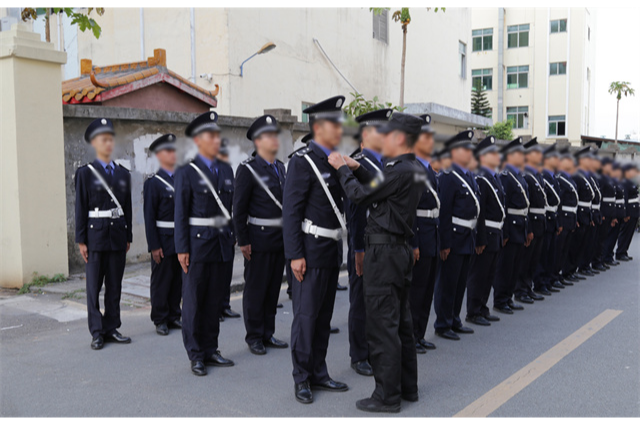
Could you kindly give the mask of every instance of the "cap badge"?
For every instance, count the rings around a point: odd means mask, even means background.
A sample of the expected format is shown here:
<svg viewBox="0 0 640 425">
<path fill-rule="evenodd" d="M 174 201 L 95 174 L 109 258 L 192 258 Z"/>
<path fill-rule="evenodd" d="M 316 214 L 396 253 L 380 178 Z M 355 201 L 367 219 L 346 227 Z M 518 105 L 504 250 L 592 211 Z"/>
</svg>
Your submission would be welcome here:
<svg viewBox="0 0 640 425">
<path fill-rule="evenodd" d="M 266 122 L 267 124 L 271 124 L 272 122 L 272 121 L 271 117 L 266 117 Z"/>
<path fill-rule="evenodd" d="M 339 108 L 342 106 L 343 101 L 342 99 L 338 99 L 338 101 L 336 103 L 336 107 Z"/>
<path fill-rule="evenodd" d="M 388 118 L 390 117 L 392 112 L 390 111 L 388 111 L 386 115 L 387 119 Z"/>
<path fill-rule="evenodd" d="M 213 120 L 215 120 L 215 113 L 212 112 L 210 115 L 210 119 Z"/>
<path fill-rule="evenodd" d="M 107 124 L 107 120 L 103 118 L 101 121 L 101 124 L 105 125 Z"/>
<path fill-rule="evenodd" d="M 473 135 L 474 134 L 470 131 L 468 134 L 468 137 L 471 139 Z"/>
<path fill-rule="evenodd" d="M 490 141 L 491 139 L 491 143 L 495 143 L 495 138 L 493 137 L 491 137 Z"/>
<path fill-rule="evenodd" d="M 173 135 L 169 135 L 168 140 L 171 141 L 172 141 L 174 136 Z"/>
</svg>

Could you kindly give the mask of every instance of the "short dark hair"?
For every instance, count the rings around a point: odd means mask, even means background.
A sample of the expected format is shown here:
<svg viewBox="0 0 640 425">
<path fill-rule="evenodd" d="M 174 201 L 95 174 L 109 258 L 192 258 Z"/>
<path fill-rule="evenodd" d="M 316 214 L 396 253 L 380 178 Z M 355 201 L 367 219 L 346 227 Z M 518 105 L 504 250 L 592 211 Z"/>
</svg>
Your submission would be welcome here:
<svg viewBox="0 0 640 425">
<path fill-rule="evenodd" d="M 405 131 L 405 142 L 408 148 L 413 148 L 418 139 L 419 134 L 406 133 Z"/>
</svg>

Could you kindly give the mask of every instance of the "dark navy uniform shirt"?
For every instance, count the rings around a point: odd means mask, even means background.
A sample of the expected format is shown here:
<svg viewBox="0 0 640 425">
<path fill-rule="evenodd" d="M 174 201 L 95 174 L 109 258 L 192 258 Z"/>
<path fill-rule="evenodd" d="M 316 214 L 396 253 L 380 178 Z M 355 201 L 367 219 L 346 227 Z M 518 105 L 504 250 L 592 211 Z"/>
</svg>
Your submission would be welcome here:
<svg viewBox="0 0 640 425">
<path fill-rule="evenodd" d="M 549 207 L 546 212 L 546 231 L 549 233 L 557 232 L 559 226 L 558 221 L 558 215 L 561 213 L 560 208 L 560 185 L 553 173 L 547 169 L 543 169 L 542 174 L 543 182 L 546 195 L 547 203 Z"/>
<path fill-rule="evenodd" d="M 422 217 L 416 217 L 414 229 L 415 235 L 412 242 L 413 248 L 420 248 L 420 256 L 425 256 L 434 257 L 438 255 L 439 249 L 438 227 L 439 223 L 439 218 Z M 427 178 L 431 188 L 435 192 L 435 196 L 427 185 L 425 183 L 417 209 L 420 210 L 433 210 L 438 208 L 439 194 L 439 183 L 435 172 L 427 161 L 420 158 L 416 157 L 417 162 L 423 167 Z"/>
<path fill-rule="evenodd" d="M 277 200 L 282 205 L 286 173 L 284 165 L 281 161 L 277 160 L 273 164 L 268 162 L 258 155 L 243 162 L 236 171 L 235 190 L 233 201 L 234 225 L 239 246 L 251 245 L 252 251 L 271 252 L 283 250 L 283 227 L 269 226 L 258 226 L 247 222 L 249 216 L 262 219 L 282 219 L 282 210 L 271 198 L 249 169 L 248 165 L 252 168 Z"/>
<path fill-rule="evenodd" d="M 497 179 L 495 172 L 484 167 L 479 167 L 476 178 L 480 194 L 479 199 L 481 208 L 480 215 L 478 219 L 477 230 L 476 246 L 486 246 L 485 251 L 490 252 L 498 252 L 502 246 L 503 236 L 503 230 L 490 226 L 486 226 L 486 220 L 493 221 L 499 223 L 505 218 L 506 210 L 504 210 L 505 200 L 504 191 L 499 179 Z M 507 238 L 509 234 L 505 234 L 503 238 Z"/>
<path fill-rule="evenodd" d="M 151 176 L 145 181 L 143 191 L 144 202 L 143 207 L 146 237 L 148 245 L 148 252 L 162 248 L 164 256 L 176 254 L 175 248 L 174 233 L 174 228 L 157 227 L 156 221 L 164 221 L 173 223 L 175 206 L 174 191 L 159 179 L 155 177 L 157 175 L 172 186 L 174 185 L 173 173 L 170 175 L 167 171 L 160 169 L 156 174 Z"/>
<path fill-rule="evenodd" d="M 294 154 L 288 164 L 287 176 L 284 192 L 283 217 L 283 230 L 285 253 L 285 257 L 289 260 L 305 258 L 307 268 L 324 268 L 339 267 L 342 263 L 342 240 L 337 241 L 329 238 L 307 234 L 302 231 L 302 224 L 305 219 L 309 220 L 315 225 L 328 229 L 340 229 L 341 225 L 321 185 L 326 185 L 341 214 L 344 214 L 343 203 L 343 192 L 338 180 L 336 171 L 328 162 L 328 152 L 311 140 L 309 146 L 301 149 Z M 308 155 L 321 173 L 321 183 L 304 155 Z"/>
<path fill-rule="evenodd" d="M 612 219 L 616 218 L 617 212 L 615 200 L 616 196 L 616 189 L 614 180 L 610 177 L 600 173 L 597 177 L 602 198 L 601 203 L 601 207 L 600 211 L 603 218 Z M 605 199 L 610 199 L 606 202 Z"/>
<path fill-rule="evenodd" d="M 622 182 L 624 193 L 625 204 L 626 216 L 631 217 L 632 221 L 634 219 L 640 218 L 640 205 L 638 202 L 639 193 L 637 184 L 629 179 L 624 179 Z M 633 200 L 636 202 L 629 202 Z"/>
<path fill-rule="evenodd" d="M 92 165 L 108 184 L 122 207 L 125 216 L 117 218 L 88 218 L 89 211 L 99 210 L 104 211 L 113 209 L 118 207 L 101 183 L 88 166 L 83 166 L 77 169 L 75 176 L 76 200 L 75 210 L 76 230 L 75 243 L 82 243 L 87 245 L 89 251 L 111 251 L 126 250 L 126 244 L 132 242 L 132 214 L 131 191 L 131 179 L 129 171 L 122 166 L 111 162 L 113 168 L 112 175 L 108 175 L 102 163 L 97 160 L 93 160 Z"/>
<path fill-rule="evenodd" d="M 365 247 L 365 241 L 364 239 L 367 220 L 367 212 L 368 208 L 345 199 L 345 209 L 347 212 L 347 225 L 352 249 L 356 252 L 363 252 Z M 358 162 L 370 172 L 371 178 L 375 178 L 378 174 L 382 172 L 383 167 L 382 158 L 378 158 L 375 153 L 367 149 L 362 149 L 364 150 L 352 158 Z M 362 182 L 365 184 L 371 183 L 369 182 Z"/>
<path fill-rule="evenodd" d="M 214 262 L 229 261 L 233 260 L 235 237 L 231 223 L 220 228 L 204 226 L 189 226 L 189 217 L 203 218 L 222 217 L 223 213 L 219 207 L 207 184 L 196 170 L 188 163 L 176 170 L 175 177 L 175 244 L 177 253 L 190 253 L 190 262 Z M 216 190 L 225 208 L 232 214 L 232 205 L 234 188 L 233 171 L 230 165 L 221 161 L 214 160 L 209 168 L 201 156 L 197 156 L 192 162 L 205 174 Z"/>
<path fill-rule="evenodd" d="M 599 181 L 594 173 L 587 173 L 587 177 L 594 193 L 594 197 L 592 201 L 592 219 L 595 224 L 601 224 L 602 220 L 602 215 L 601 211 L 602 203 L 601 197 L 602 198 L 600 186 Z"/>
<path fill-rule="evenodd" d="M 529 219 L 529 232 L 533 232 L 534 237 L 541 237 L 544 235 L 546 222 L 546 194 L 543 186 L 544 182 L 542 176 L 536 169 L 526 165 L 524 176 L 528 186 L 528 195 L 530 204 Z M 536 209 L 543 210 L 543 214 L 533 213 L 530 209 Z"/>
<path fill-rule="evenodd" d="M 614 179 L 614 182 L 616 190 L 616 218 L 621 219 L 627 217 L 626 211 L 625 198 L 625 192 L 624 187 L 621 181 Z"/>
<path fill-rule="evenodd" d="M 566 207 L 577 211 L 578 200 L 577 185 L 571 176 L 561 170 L 556 177 L 560 187 L 560 191 L 561 205 L 558 211 L 558 223 L 560 227 L 563 227 L 563 231 L 571 231 L 576 228 L 577 218 L 577 214 L 562 207 Z"/>
<path fill-rule="evenodd" d="M 527 209 L 527 202 L 528 186 L 521 172 L 513 166 L 507 164 L 506 168 L 499 176 L 505 192 L 507 217 L 503 229 L 508 233 L 510 241 L 521 244 L 526 243 L 526 236 L 530 231 L 528 227 L 528 215 L 518 215 L 509 213 L 509 209 L 516 209 L 518 210 Z"/>
<path fill-rule="evenodd" d="M 574 175 L 573 178 L 576 184 L 579 197 L 579 201 L 589 204 L 593 201 L 595 193 L 590 180 L 586 172 L 582 170 L 578 170 Z M 578 207 L 577 219 L 580 226 L 589 226 L 592 220 L 591 206 L 579 206 Z"/>
<path fill-rule="evenodd" d="M 475 240 L 476 230 L 452 222 L 453 217 L 464 220 L 474 220 L 478 218 L 479 213 L 476 201 L 479 195 L 475 179 L 469 171 L 465 170 L 457 164 L 453 164 L 451 168 L 443 172 L 439 179 L 439 185 L 441 206 L 439 221 L 440 250 L 451 249 L 452 254 L 471 254 L 475 252 Z M 458 176 L 462 178 L 462 182 Z"/>
</svg>

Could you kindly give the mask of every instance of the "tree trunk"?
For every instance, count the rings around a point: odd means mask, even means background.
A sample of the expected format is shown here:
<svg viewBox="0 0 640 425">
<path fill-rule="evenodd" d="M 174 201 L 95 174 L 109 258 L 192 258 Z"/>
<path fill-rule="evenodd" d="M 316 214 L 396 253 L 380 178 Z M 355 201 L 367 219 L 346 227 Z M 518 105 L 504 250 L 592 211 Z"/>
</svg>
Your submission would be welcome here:
<svg viewBox="0 0 640 425">
<path fill-rule="evenodd" d="M 399 106 L 404 108 L 404 95 L 405 75 L 405 71 L 406 49 L 406 44 L 407 26 L 405 23 L 402 27 L 403 33 L 403 45 L 402 49 L 401 70 L 401 78 L 400 93 L 400 97 Z"/>
<path fill-rule="evenodd" d="M 615 144 L 618 144 L 618 126 L 619 108 L 619 103 L 620 99 L 618 99 L 617 102 L 616 122 L 615 137 Z"/>
<path fill-rule="evenodd" d="M 51 42 L 50 29 L 50 25 L 51 9 L 47 7 L 46 10 L 45 26 L 45 30 L 46 42 Z"/>
</svg>

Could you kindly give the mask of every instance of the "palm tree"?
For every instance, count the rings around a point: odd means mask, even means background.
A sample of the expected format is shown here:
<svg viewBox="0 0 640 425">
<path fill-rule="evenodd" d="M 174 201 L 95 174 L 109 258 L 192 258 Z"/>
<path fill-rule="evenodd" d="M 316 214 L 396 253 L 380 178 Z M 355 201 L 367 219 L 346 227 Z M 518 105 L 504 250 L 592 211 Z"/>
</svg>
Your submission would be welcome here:
<svg viewBox="0 0 640 425">
<path fill-rule="evenodd" d="M 405 65 L 406 59 L 406 46 L 407 28 L 411 20 L 409 8 L 401 8 L 400 10 L 396 10 L 392 15 L 392 19 L 396 22 L 400 22 L 403 34 L 402 56 L 401 61 L 401 75 L 400 94 L 399 107 L 403 109 L 404 105 Z M 383 10 L 389 10 L 389 8 L 369 8 L 373 13 L 377 15 L 381 14 Z M 445 11 L 445 7 L 434 7 L 435 13 L 439 10 Z M 428 7 L 425 9 L 429 10 L 432 8 Z"/>
<path fill-rule="evenodd" d="M 625 97 L 635 94 L 635 90 L 630 86 L 630 82 L 620 81 L 611 82 L 608 92 L 616 95 L 617 103 L 616 121 L 615 142 L 617 145 L 618 141 L 618 130 L 619 108 L 619 103 L 624 93 Z"/>
</svg>

